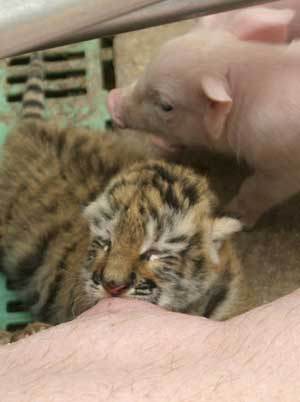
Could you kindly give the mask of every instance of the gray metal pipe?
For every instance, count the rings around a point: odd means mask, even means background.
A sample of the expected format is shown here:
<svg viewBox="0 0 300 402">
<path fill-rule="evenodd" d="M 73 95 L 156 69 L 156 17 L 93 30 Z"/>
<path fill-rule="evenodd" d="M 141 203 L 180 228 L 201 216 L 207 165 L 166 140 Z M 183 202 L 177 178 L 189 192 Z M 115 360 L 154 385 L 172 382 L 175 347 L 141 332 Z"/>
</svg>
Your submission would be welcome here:
<svg viewBox="0 0 300 402">
<path fill-rule="evenodd" d="M 91 27 L 101 23 L 159 2 L 159 0 L 123 0 L 119 1 L 109 0 L 11 0 L 0 0 L 0 58 L 29 51 L 38 48 L 51 47 L 55 44 L 63 45 L 68 38 L 72 38 L 73 35 L 77 37 L 74 41 L 81 40 L 80 35 L 80 30 L 87 30 Z M 95 34 L 89 37 L 95 37 Z"/>
<path fill-rule="evenodd" d="M 111 35 L 175 21 L 252 5 L 269 2 L 275 0 L 118 0 L 19 0 L 0 0 L 0 58 L 2 58 L 43 48 L 47 48 L 99 37 Z"/>
<path fill-rule="evenodd" d="M 243 7 L 252 6 L 263 3 L 272 2 L 277 0 L 187 0 L 165 0 L 151 6 L 146 7 L 140 10 L 97 25 L 86 30 L 81 31 L 80 35 L 87 38 L 91 33 L 95 35 L 100 32 L 104 36 L 115 32 L 119 33 L 146 28 L 152 26 L 160 25 L 181 20 L 217 13 Z"/>
</svg>

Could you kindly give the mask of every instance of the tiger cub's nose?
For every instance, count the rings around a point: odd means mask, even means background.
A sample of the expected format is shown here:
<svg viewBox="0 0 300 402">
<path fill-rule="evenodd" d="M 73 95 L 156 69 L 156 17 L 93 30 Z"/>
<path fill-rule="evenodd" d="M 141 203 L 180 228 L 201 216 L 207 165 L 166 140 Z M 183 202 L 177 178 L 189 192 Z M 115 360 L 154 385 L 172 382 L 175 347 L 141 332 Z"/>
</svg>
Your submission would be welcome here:
<svg viewBox="0 0 300 402">
<path fill-rule="evenodd" d="M 103 281 L 102 285 L 106 290 L 108 292 L 113 296 L 118 296 L 127 289 L 130 285 L 129 283 L 125 284 L 117 284 L 116 282 L 112 281 L 107 281 L 109 282 Z"/>
</svg>

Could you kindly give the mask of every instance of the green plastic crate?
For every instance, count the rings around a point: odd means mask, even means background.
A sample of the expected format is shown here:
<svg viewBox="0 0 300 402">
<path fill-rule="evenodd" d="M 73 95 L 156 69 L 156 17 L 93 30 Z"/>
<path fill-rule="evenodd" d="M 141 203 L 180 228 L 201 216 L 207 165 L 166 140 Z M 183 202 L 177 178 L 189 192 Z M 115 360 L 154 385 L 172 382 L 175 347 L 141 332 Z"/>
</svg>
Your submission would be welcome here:
<svg viewBox="0 0 300 402">
<path fill-rule="evenodd" d="M 102 41 L 95 40 L 48 50 L 43 52 L 43 58 L 45 63 L 46 77 L 45 93 L 46 97 L 46 117 L 56 121 L 63 126 L 70 125 L 88 127 L 96 129 L 110 128 L 111 123 L 106 107 L 106 98 L 107 92 L 113 85 L 112 78 L 113 74 L 112 63 L 112 40 L 106 39 Z M 4 143 L 6 136 L 18 120 L 20 115 L 22 95 L 27 76 L 29 64 L 29 54 L 0 62 L 0 146 Z M 31 315 L 25 311 L 18 299 L 16 292 L 10 290 L 4 275 L 0 273 L 0 329 L 13 329 L 22 326 L 31 321 Z"/>
</svg>

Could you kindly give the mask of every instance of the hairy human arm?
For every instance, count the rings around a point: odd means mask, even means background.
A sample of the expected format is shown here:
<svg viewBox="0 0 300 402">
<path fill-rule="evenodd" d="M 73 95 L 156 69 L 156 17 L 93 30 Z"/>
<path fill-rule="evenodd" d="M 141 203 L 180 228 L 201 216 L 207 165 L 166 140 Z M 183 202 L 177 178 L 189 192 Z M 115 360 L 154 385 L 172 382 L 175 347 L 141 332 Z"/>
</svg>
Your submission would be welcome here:
<svg viewBox="0 0 300 402">
<path fill-rule="evenodd" d="M 181 402 L 252 401 L 275 401 L 294 402 L 299 396 L 299 370 L 300 350 L 298 338 L 299 325 L 300 291 L 226 322 L 215 322 L 197 317 L 167 312 L 147 303 L 117 299 L 107 299 L 73 321 L 50 329 L 0 349 L 0 400 L 12 402 L 51 402 L 94 402 L 104 401 L 125 402 L 164 401 Z"/>
</svg>

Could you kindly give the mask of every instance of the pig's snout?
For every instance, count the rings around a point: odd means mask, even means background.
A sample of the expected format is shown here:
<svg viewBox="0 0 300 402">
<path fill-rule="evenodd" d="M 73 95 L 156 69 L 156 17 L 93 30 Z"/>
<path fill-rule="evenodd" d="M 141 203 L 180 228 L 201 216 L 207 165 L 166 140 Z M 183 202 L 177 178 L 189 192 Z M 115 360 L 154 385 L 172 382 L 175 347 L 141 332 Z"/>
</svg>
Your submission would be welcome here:
<svg viewBox="0 0 300 402">
<path fill-rule="evenodd" d="M 119 89 L 114 89 L 109 93 L 108 97 L 107 102 L 109 112 L 111 115 L 114 123 L 120 128 L 125 128 L 125 123 L 122 117 L 122 97 L 121 90 Z"/>
</svg>

